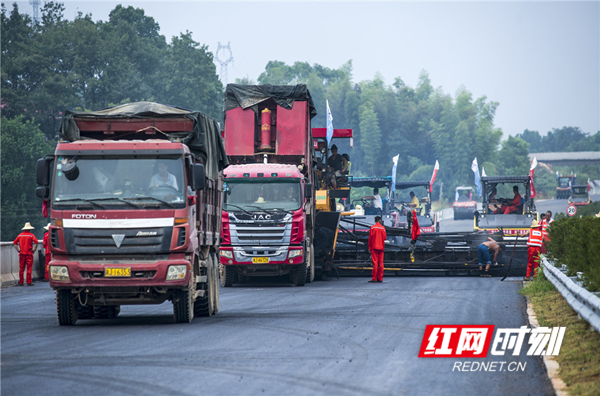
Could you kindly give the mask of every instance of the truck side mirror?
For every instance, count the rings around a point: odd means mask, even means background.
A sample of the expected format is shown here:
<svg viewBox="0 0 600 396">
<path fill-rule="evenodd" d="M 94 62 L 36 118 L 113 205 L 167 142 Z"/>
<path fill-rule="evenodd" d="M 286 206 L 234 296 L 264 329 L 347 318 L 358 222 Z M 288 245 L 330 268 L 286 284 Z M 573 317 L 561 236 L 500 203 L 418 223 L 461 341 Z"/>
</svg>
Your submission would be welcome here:
<svg viewBox="0 0 600 396">
<path fill-rule="evenodd" d="M 306 183 L 305 186 L 304 190 L 304 194 L 305 198 L 309 199 L 312 198 L 313 194 L 313 187 L 312 183 Z"/>
<path fill-rule="evenodd" d="M 36 176 L 37 184 L 41 186 L 48 186 L 50 183 L 50 174 L 49 176 L 50 165 L 52 158 L 45 157 L 37 160 L 37 165 L 36 172 Z"/>
<path fill-rule="evenodd" d="M 196 191 L 205 189 L 205 169 L 203 164 L 192 164 L 192 169 L 191 167 L 192 172 L 191 185 L 192 190 Z"/>
<path fill-rule="evenodd" d="M 49 198 L 49 194 L 50 190 L 48 187 L 49 186 L 40 186 L 36 188 L 35 193 L 38 198 L 45 199 Z"/>
</svg>

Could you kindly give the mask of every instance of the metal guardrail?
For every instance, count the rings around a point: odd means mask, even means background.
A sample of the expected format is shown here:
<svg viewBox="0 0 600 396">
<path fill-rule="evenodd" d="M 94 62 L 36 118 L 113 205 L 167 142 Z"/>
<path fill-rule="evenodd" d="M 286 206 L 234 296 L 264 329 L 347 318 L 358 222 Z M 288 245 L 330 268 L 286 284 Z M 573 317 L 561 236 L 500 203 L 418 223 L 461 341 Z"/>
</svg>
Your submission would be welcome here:
<svg viewBox="0 0 600 396">
<path fill-rule="evenodd" d="M 585 289 L 574 282 L 559 269 L 545 258 L 543 258 L 543 270 L 546 277 L 557 289 L 575 311 L 593 327 L 600 333 L 600 298 Z"/>
</svg>

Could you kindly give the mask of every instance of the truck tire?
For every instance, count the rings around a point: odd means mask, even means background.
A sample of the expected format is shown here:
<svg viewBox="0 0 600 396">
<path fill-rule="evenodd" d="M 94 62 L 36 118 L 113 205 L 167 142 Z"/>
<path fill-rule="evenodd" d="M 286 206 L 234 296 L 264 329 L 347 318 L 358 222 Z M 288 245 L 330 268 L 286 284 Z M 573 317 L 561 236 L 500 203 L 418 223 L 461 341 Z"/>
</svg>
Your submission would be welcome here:
<svg viewBox="0 0 600 396">
<path fill-rule="evenodd" d="M 213 313 L 211 299 L 212 301 L 211 294 L 213 288 L 211 282 L 214 282 L 214 277 L 211 272 L 213 269 L 213 262 L 212 257 L 210 254 L 207 263 L 206 273 L 207 277 L 207 283 L 202 286 L 202 288 L 205 292 L 204 296 L 197 298 L 194 303 L 194 315 L 200 317 L 210 317 Z M 223 274 L 220 275 L 223 277 Z"/>
<path fill-rule="evenodd" d="M 173 298 L 174 318 L 177 323 L 191 323 L 194 316 L 194 301 L 192 300 L 193 294 L 192 296 L 193 290 L 183 290 L 179 289 L 174 291 Z"/>
<path fill-rule="evenodd" d="M 64 326 L 70 326 L 75 324 L 78 318 L 77 313 L 77 309 L 75 303 L 75 297 L 70 290 L 58 290 L 56 296 L 57 314 L 59 325 Z"/>
<path fill-rule="evenodd" d="M 77 302 L 76 300 L 76 306 L 78 319 L 90 319 L 94 318 L 94 310 L 93 306 L 89 305 L 81 305 L 78 300 Z"/>
<path fill-rule="evenodd" d="M 292 270 L 291 275 L 292 280 L 292 284 L 295 286 L 304 286 L 306 282 L 307 274 L 307 267 L 306 262 L 301 263 L 303 264 L 296 265 L 296 268 Z"/>
<path fill-rule="evenodd" d="M 458 220 L 457 214 L 455 210 L 453 213 L 453 219 L 454 221 Z"/>
<path fill-rule="evenodd" d="M 221 286 L 226 287 L 232 287 L 236 280 L 237 270 L 234 266 L 227 266 L 219 263 L 220 280 Z"/>
<path fill-rule="evenodd" d="M 110 319 L 116 317 L 120 312 L 120 306 L 111 305 L 107 305 L 105 306 L 93 306 L 93 316 L 97 319 Z"/>
</svg>

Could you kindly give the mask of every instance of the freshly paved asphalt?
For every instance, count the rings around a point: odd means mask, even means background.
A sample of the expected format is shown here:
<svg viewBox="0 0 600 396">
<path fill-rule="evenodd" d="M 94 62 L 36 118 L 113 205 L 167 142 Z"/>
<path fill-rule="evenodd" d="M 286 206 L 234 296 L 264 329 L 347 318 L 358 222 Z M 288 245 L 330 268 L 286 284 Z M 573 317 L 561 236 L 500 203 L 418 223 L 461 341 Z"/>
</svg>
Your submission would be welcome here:
<svg viewBox="0 0 600 396">
<path fill-rule="evenodd" d="M 523 394 L 548 395 L 553 393 L 539 358 L 522 356 L 488 357 L 487 361 L 511 361 L 526 362 L 525 372 L 451 372 L 455 359 L 421 359 L 417 357 L 426 324 L 491 324 L 502 327 L 517 327 L 526 324 L 525 299 L 517 293 L 522 284 L 516 279 L 501 282 L 496 278 L 447 278 L 387 277 L 382 284 L 367 284 L 367 278 L 340 278 L 295 288 L 273 282 L 221 289 L 220 312 L 212 318 L 197 318 L 190 324 L 174 324 L 171 305 L 167 303 L 157 306 L 123 306 L 120 317 L 110 320 L 81 320 L 73 327 L 59 327 L 56 318 L 53 292 L 46 283 L 37 283 L 35 287 L 7 287 L 2 289 L 1 336 L 1 393 L 7 395 L 85 394 L 90 395 L 284 395 L 504 395 Z"/>
<path fill-rule="evenodd" d="M 1 393 L 9 395 L 83 394 L 92 395 L 194 395 L 198 394 L 217 395 L 445 395 L 553 395 L 540 358 L 520 356 L 488 357 L 487 361 L 526 362 L 524 372 L 452 372 L 454 359 L 421 359 L 417 357 L 426 324 L 492 324 L 498 327 L 518 327 L 527 324 L 525 299 L 517 293 L 522 283 L 515 278 L 500 282 L 498 278 L 442 277 L 385 277 L 383 284 L 367 284 L 367 278 L 340 278 L 294 288 L 273 279 L 255 281 L 247 286 L 221 289 L 220 312 L 212 318 L 198 318 L 186 325 L 174 323 L 171 304 L 167 303 L 157 306 L 124 306 L 119 317 L 111 320 L 80 320 L 75 327 L 61 327 L 57 324 L 53 292 L 46 283 L 37 283 L 35 287 L 7 287 L 2 289 L 1 336 Z M 441 224 L 442 231 L 470 231 L 473 220 L 444 220 Z M 567 202 L 550 200 L 537 203 L 538 210 L 564 211 Z"/>
</svg>

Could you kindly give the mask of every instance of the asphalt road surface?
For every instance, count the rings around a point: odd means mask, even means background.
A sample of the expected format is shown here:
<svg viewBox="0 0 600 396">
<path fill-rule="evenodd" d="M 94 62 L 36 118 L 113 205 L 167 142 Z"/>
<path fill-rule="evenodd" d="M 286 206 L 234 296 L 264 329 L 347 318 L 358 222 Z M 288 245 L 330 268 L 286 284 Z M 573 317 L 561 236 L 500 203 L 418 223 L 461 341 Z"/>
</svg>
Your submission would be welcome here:
<svg viewBox="0 0 600 396">
<path fill-rule="evenodd" d="M 212 318 L 197 318 L 190 324 L 174 324 L 171 305 L 167 303 L 157 306 L 124 306 L 119 317 L 111 320 L 80 320 L 74 327 L 59 327 L 56 318 L 53 292 L 46 283 L 37 283 L 35 287 L 7 287 L 2 289 L 1 336 L 1 392 L 5 395 L 42 395 L 61 394 L 92 395 L 376 395 L 549 395 L 553 393 L 540 358 L 521 356 L 492 356 L 478 361 L 526 362 L 525 371 L 468 372 L 452 371 L 454 362 L 461 359 L 417 358 L 426 324 L 491 324 L 501 327 L 518 327 L 526 324 L 525 299 L 517 293 L 522 284 L 516 279 L 458 277 L 446 278 L 387 277 L 382 284 L 368 284 L 366 278 L 344 278 L 318 282 L 295 288 L 273 282 L 221 289 L 220 312 Z"/>
</svg>

